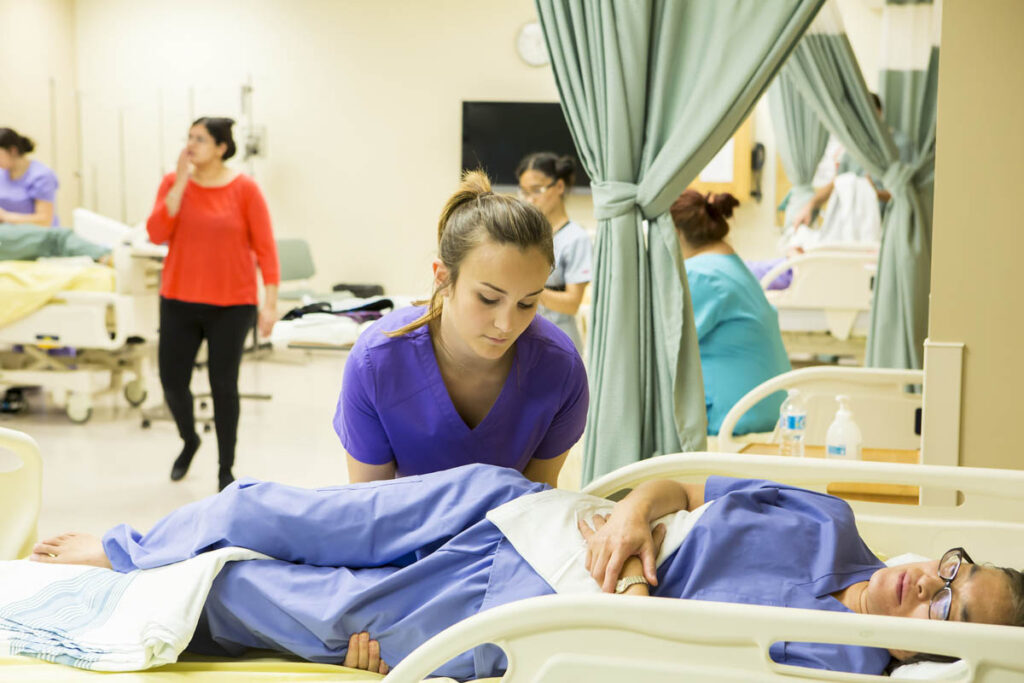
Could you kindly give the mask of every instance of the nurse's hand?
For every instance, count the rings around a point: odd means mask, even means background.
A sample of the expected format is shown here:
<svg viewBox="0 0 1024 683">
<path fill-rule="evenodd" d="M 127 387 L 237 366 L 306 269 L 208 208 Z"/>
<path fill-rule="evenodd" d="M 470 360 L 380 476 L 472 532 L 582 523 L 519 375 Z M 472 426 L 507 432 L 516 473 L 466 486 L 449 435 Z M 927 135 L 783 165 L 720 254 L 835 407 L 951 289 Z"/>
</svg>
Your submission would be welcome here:
<svg viewBox="0 0 1024 683">
<path fill-rule="evenodd" d="M 0 208 L 0 223 L 6 223 L 10 221 L 10 212 Z"/>
<path fill-rule="evenodd" d="M 378 641 L 370 639 L 368 632 L 353 633 L 349 641 L 348 650 L 342 666 L 379 673 L 385 676 L 391 668 L 380 658 L 380 647 Z"/>
<path fill-rule="evenodd" d="M 652 531 L 646 519 L 625 513 L 620 507 L 611 516 L 595 515 L 592 521 L 594 528 L 581 519 L 577 525 L 587 545 L 586 568 L 606 593 L 613 593 L 617 582 L 622 574 L 623 566 L 629 558 L 635 556 L 639 558 L 643 567 L 643 574 L 652 587 L 657 585 L 656 558 L 667 531 L 663 524 L 657 524 Z"/>
<path fill-rule="evenodd" d="M 277 314 L 276 309 L 268 306 L 264 306 L 259 309 L 258 316 L 258 325 L 259 335 L 264 338 L 269 338 L 271 334 L 274 325 L 277 320 Z"/>
<path fill-rule="evenodd" d="M 189 159 L 188 148 L 184 147 L 179 154 L 176 169 L 175 183 L 183 188 L 190 174 L 191 166 Z"/>
</svg>

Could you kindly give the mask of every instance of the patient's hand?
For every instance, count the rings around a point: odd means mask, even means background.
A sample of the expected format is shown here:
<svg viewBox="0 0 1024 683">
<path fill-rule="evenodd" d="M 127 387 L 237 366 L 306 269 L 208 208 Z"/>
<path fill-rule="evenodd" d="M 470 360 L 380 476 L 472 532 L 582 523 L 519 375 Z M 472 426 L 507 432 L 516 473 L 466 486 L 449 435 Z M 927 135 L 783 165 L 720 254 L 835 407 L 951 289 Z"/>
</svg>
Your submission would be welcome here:
<svg viewBox="0 0 1024 683">
<path fill-rule="evenodd" d="M 793 228 L 803 225 L 810 226 L 813 213 L 813 209 L 810 202 L 794 215 L 793 224 Z"/>
<path fill-rule="evenodd" d="M 657 586 L 656 559 L 667 530 L 663 524 L 655 525 L 653 532 L 646 520 L 623 512 L 618 508 L 611 516 L 595 515 L 593 519 L 593 530 L 585 520 L 579 520 L 578 527 L 587 545 L 586 568 L 602 588 L 603 592 L 613 593 L 626 561 L 631 557 L 638 557 L 642 563 L 644 576 L 652 586 Z"/>
<path fill-rule="evenodd" d="M 379 673 L 385 676 L 391 668 L 380 658 L 380 647 L 378 641 L 370 639 L 368 632 L 353 633 L 349 641 L 348 650 L 342 666 Z"/>
</svg>

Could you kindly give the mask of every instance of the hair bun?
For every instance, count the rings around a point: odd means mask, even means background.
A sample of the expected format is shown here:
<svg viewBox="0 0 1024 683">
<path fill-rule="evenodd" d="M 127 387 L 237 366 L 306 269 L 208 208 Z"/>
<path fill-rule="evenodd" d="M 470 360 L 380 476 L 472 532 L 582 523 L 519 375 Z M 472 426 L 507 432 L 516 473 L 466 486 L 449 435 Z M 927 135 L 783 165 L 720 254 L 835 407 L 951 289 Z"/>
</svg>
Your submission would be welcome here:
<svg viewBox="0 0 1024 683">
<path fill-rule="evenodd" d="M 733 215 L 733 209 L 739 205 L 738 199 L 729 193 L 719 193 L 717 194 L 709 194 L 707 201 L 708 205 L 713 208 L 716 212 L 724 218 L 729 220 Z"/>
<path fill-rule="evenodd" d="M 474 195 L 478 197 L 483 195 L 492 194 L 492 188 L 490 180 L 483 170 L 478 169 L 471 171 L 466 171 L 463 175 L 459 188 L 459 192 L 463 192 Z"/>
</svg>

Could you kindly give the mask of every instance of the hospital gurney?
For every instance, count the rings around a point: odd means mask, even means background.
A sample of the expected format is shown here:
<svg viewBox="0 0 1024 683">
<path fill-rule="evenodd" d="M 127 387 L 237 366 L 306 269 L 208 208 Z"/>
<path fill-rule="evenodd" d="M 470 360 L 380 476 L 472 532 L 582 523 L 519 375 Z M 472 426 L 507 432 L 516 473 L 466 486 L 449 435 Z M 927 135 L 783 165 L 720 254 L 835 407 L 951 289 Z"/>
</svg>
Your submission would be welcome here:
<svg viewBox="0 0 1024 683">
<path fill-rule="evenodd" d="M 147 396 L 142 366 L 147 352 L 143 344 L 156 338 L 158 323 L 159 254 L 152 249 L 121 246 L 114 249 L 114 287 L 112 291 L 60 291 L 38 309 L 0 328 L 0 386 L 42 386 L 51 391 L 57 404 L 63 406 L 72 421 L 81 423 L 91 418 L 93 398 L 101 394 L 121 390 L 131 405 L 140 405 Z M 132 374 L 132 380 L 124 382 L 124 373 Z M 51 349 L 71 349 L 62 353 L 53 353 Z"/>
<path fill-rule="evenodd" d="M 386 680 L 399 683 L 417 681 L 448 659 L 486 641 L 496 643 L 508 653 L 511 662 L 505 681 L 626 681 L 873 680 L 868 677 L 776 665 L 768 658 L 768 646 L 778 640 L 848 643 L 944 653 L 964 658 L 964 662 L 946 666 L 962 681 L 1019 680 L 1024 673 L 1024 632 L 1016 627 L 950 623 L 709 602 L 599 595 L 595 596 L 546 596 L 482 612 L 427 641 L 395 668 Z M 768 478 L 821 491 L 831 482 L 854 482 L 864 479 L 961 491 L 963 504 L 947 507 L 852 502 L 861 536 L 883 557 L 909 552 L 935 557 L 954 545 L 965 544 L 975 556 L 1003 565 L 1024 566 L 1024 471 L 842 462 L 731 454 L 697 453 L 656 457 L 618 470 L 592 483 L 585 492 L 612 498 L 646 480 L 664 477 L 695 482 L 710 474 Z M 118 674 L 87 672 L 20 657 L 0 657 L 0 679 L 47 682 L 112 680 L 116 683 L 176 680 L 216 681 L 281 680 L 304 681 L 376 681 L 382 677 L 341 667 L 262 657 L 227 660 L 193 658 L 146 672 Z M 0 427 L 0 448 L 10 448 L 34 465 L 21 475 L 21 484 L 38 492 L 38 448 L 29 437 Z M 21 525 L 12 546 L 12 528 L 0 527 L 4 547 L 26 547 L 34 536 L 36 508 L 28 507 L 29 526 Z M 0 491 L 4 482 L 11 473 L 0 473 Z"/>
<path fill-rule="evenodd" d="M 790 354 L 805 353 L 828 355 L 851 355 L 863 359 L 865 339 L 869 328 L 873 278 L 877 267 L 878 244 L 829 244 L 808 248 L 804 253 L 792 256 L 776 265 L 761 278 L 760 283 L 770 303 L 778 310 L 780 327 L 785 345 Z M 793 282 L 784 290 L 769 290 L 768 286 L 778 277 L 792 268 Z"/>
<path fill-rule="evenodd" d="M 600 595 L 596 596 L 548 596 L 512 603 L 478 614 L 431 638 L 396 667 L 386 680 L 401 683 L 417 681 L 450 658 L 483 643 L 497 643 L 509 656 L 508 681 L 666 682 L 684 680 L 705 681 L 886 680 L 880 677 L 821 671 L 772 663 L 767 650 L 776 641 L 845 643 L 960 656 L 961 662 L 938 666 L 945 680 L 990 682 L 1021 680 L 1024 674 L 1024 632 L 1019 627 L 943 622 L 699 601 Z M 609 497 L 651 479 L 668 478 L 696 482 L 711 474 L 770 479 L 822 491 L 831 482 L 877 481 L 958 491 L 964 496 L 963 504 L 947 507 L 907 506 L 852 501 L 859 531 L 869 546 L 883 557 L 910 552 L 935 558 L 953 546 L 964 544 L 978 557 L 1005 566 L 1024 567 L 1024 471 L 827 461 L 736 454 L 694 453 L 657 457 L 620 469 L 592 483 L 585 492 Z"/>
</svg>

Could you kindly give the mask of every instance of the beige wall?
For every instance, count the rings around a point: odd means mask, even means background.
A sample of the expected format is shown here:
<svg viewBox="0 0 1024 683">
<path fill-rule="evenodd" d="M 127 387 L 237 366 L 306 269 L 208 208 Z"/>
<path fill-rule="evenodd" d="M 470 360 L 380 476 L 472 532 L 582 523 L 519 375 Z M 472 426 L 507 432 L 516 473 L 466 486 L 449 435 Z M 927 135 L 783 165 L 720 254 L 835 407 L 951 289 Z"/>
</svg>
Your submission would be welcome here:
<svg viewBox="0 0 1024 683">
<path fill-rule="evenodd" d="M 133 224 L 146 219 L 160 175 L 172 168 L 188 120 L 213 111 L 240 118 L 241 84 L 252 82 L 254 120 L 268 131 L 268 155 L 247 168 L 265 188 L 278 236 L 305 237 L 314 247 L 321 287 L 340 280 L 383 282 L 390 291 L 416 293 L 427 288 L 437 212 L 454 183 L 459 164 L 460 102 L 465 99 L 557 100 L 551 69 L 527 67 L 514 53 L 517 28 L 535 16 L 532 0 L 389 0 L 385 2 L 322 0 L 232 0 L 161 3 L 117 0 L 0 0 L 3 63 L 25 63 L 25 68 L 6 73 L 0 87 L 6 117 L 40 141 L 39 159 L 52 162 L 51 128 L 57 133 L 57 169 L 62 185 L 58 210 L 69 221 L 71 207 L 81 205 Z M 767 146 L 762 203 L 746 202 L 737 210 L 731 241 L 748 258 L 773 258 L 779 232 L 774 226 L 775 142 L 765 101 L 755 109 L 754 138 Z M 860 0 L 841 0 L 840 9 L 869 84 L 878 78 L 874 64 L 880 32 L 880 9 Z M 589 194 L 570 197 L 570 214 L 589 229 L 595 225 Z M 58 103 L 56 126 L 50 127 L 49 79 L 52 74 Z M 81 131 L 81 178 L 76 177 L 78 127 Z M 80 91 L 80 116 L 74 108 L 76 86 Z"/>
<path fill-rule="evenodd" d="M 527 67 L 515 53 L 517 28 L 536 17 L 531 0 L 467 0 L 374 2 L 235 0 L 154 3 L 129 0 L 80 0 L 76 5 L 78 79 L 83 92 L 83 119 L 87 129 L 85 203 L 104 213 L 133 222 L 146 218 L 161 172 L 171 169 L 191 116 L 212 113 L 239 116 L 240 85 L 252 76 L 255 123 L 267 126 L 269 154 L 252 169 L 267 195 L 277 235 L 307 238 L 313 246 L 321 286 L 341 280 L 383 282 L 391 292 L 416 293 L 428 288 L 439 210 L 455 184 L 460 166 L 461 100 L 558 100 L 551 69 Z M 573 198 L 570 208 L 575 218 L 592 223 L 589 196 Z M 129 150 L 122 193 L 119 135 Z"/>
<path fill-rule="evenodd" d="M 74 51 L 73 0 L 0 0 L 0 121 L 0 126 L 11 127 L 35 141 L 36 147 L 33 157 L 55 169 L 60 181 L 56 210 L 63 223 L 70 221 L 72 207 L 78 205 L 79 185 L 76 175 L 77 149 L 74 104 Z"/>
<path fill-rule="evenodd" d="M 1024 45 L 1018 32 L 1024 24 L 1024 4 L 1018 0 L 946 0 L 943 8 L 941 62 L 939 81 L 936 187 L 929 339 L 941 342 L 964 342 L 966 351 L 964 356 L 960 459 L 961 465 L 1024 468 L 1019 437 L 1021 390 L 1024 385 L 1024 357 L 1021 352 L 1024 329 L 1020 300 L 1024 285 L 1020 245 L 1019 185 L 1024 175 L 1024 128 L 1020 120 L 1024 105 Z"/>
</svg>

